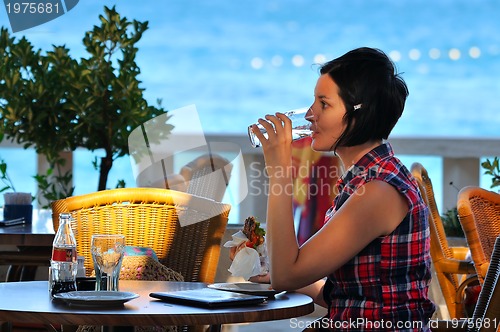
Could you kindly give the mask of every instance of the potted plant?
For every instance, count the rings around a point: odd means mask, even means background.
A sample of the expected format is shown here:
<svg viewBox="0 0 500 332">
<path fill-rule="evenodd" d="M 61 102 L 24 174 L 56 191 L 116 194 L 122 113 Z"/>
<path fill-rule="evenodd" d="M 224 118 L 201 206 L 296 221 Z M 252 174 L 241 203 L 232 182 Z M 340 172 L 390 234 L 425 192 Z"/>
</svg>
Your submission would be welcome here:
<svg viewBox="0 0 500 332">
<path fill-rule="evenodd" d="M 134 128 L 164 112 L 158 99 L 158 107 L 151 106 L 144 98 L 138 77 L 140 70 L 135 60 L 138 50 L 136 45 L 148 27 L 148 22 L 130 21 L 118 14 L 115 8 L 104 7 L 104 14 L 99 17 L 101 24 L 85 34 L 83 43 L 89 56 L 78 60 L 71 57 L 69 49 L 63 46 L 56 46 L 46 54 L 34 49 L 31 43 L 24 37 L 18 40 L 10 36 L 6 28 L 0 29 L 0 58 L 4 60 L 0 65 L 0 140 L 4 138 L 22 144 L 24 148 L 33 147 L 37 153 L 45 156 L 50 166 L 48 173 L 39 175 L 36 179 L 40 187 L 49 194 L 48 201 L 71 195 L 71 172 L 57 174 L 64 161 L 60 154 L 81 147 L 91 151 L 102 150 L 106 156 L 92 162 L 100 175 L 96 190 L 106 189 L 108 176 L 115 159 L 128 154 L 128 136 Z M 56 180 L 53 174 L 63 177 L 65 181 Z"/>
<path fill-rule="evenodd" d="M 461 226 L 460 222 L 458 218 L 458 214 L 457 207 L 453 207 L 445 212 L 441 217 L 444 229 L 447 237 L 452 238 L 465 238 L 465 235 Z M 500 161 L 498 157 L 494 157 L 492 160 L 488 159 L 481 163 L 481 167 L 485 170 L 484 175 L 491 175 L 491 184 L 490 188 L 500 186 Z"/>
<path fill-rule="evenodd" d="M 10 220 L 20 218 L 24 218 L 24 222 L 30 224 L 32 220 L 33 207 L 32 204 L 33 199 L 31 193 L 21 192 L 16 192 L 12 181 L 7 172 L 7 165 L 3 159 L 0 162 L 0 180 L 4 183 L 4 187 L 0 189 L 0 193 L 4 192 L 4 197 L 3 220 Z M 5 192 L 10 189 L 13 192 Z"/>
<path fill-rule="evenodd" d="M 2 159 L 1 161 L 0 159 L 0 179 L 4 185 L 4 187 L 0 188 L 0 193 L 4 192 L 10 189 L 11 190 L 15 191 L 14 185 L 13 185 L 12 181 L 7 172 L 7 166 L 6 162 Z"/>
<path fill-rule="evenodd" d="M 491 183 L 490 188 L 494 188 L 498 186 L 500 186 L 500 162 L 498 157 L 494 157 L 493 160 L 487 159 L 483 162 L 481 164 L 482 168 L 485 169 L 484 175 L 490 175 L 491 177 Z"/>
<path fill-rule="evenodd" d="M 459 220 L 458 215 L 457 207 L 453 207 L 445 212 L 441 217 L 442 223 L 447 237 L 452 238 L 466 238 L 462 228 Z"/>
</svg>

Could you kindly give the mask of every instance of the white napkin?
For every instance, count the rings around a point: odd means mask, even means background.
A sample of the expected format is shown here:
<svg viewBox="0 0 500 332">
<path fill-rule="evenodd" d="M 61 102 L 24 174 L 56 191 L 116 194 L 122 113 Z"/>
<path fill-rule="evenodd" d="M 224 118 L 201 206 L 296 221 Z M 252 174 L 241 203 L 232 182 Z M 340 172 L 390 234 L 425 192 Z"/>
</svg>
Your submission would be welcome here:
<svg viewBox="0 0 500 332">
<path fill-rule="evenodd" d="M 254 248 L 244 247 L 236 254 L 232 263 L 228 271 L 234 276 L 238 277 L 242 277 L 246 280 L 249 280 L 250 277 L 258 275 L 261 273 L 261 265 L 260 261 L 259 254 Z"/>
<path fill-rule="evenodd" d="M 241 230 L 236 233 L 232 235 L 232 240 L 225 243 L 224 246 L 228 248 L 238 246 L 242 243 L 247 241 L 248 239 L 244 233 Z"/>
<path fill-rule="evenodd" d="M 234 277 L 242 277 L 246 280 L 253 276 L 266 274 L 269 270 L 269 263 L 267 255 L 267 249 L 265 243 L 258 246 L 257 250 L 247 247 L 240 249 L 235 256 L 233 262 L 228 270 Z M 225 243 L 224 246 L 228 248 L 232 247 L 236 247 L 249 240 L 241 230 L 232 235 L 232 240 Z"/>
</svg>

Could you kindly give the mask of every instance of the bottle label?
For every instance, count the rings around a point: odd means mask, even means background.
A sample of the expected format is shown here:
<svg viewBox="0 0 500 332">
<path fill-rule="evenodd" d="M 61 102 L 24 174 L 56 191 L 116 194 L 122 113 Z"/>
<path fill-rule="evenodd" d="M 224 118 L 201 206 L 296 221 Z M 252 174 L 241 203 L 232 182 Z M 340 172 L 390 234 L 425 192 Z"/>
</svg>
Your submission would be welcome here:
<svg viewBox="0 0 500 332">
<path fill-rule="evenodd" d="M 52 261 L 67 262 L 69 262 L 76 261 L 76 257 L 77 257 L 75 248 L 53 248 L 52 253 Z"/>
</svg>

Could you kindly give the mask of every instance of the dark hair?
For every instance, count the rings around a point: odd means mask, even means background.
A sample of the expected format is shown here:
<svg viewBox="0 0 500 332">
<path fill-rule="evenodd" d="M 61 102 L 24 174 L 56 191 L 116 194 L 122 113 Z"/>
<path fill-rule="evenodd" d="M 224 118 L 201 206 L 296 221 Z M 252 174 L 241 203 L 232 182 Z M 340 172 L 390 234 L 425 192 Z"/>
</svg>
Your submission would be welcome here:
<svg viewBox="0 0 500 332">
<path fill-rule="evenodd" d="M 329 75 L 339 88 L 339 94 L 346 107 L 346 113 L 344 117 L 346 128 L 335 144 L 335 149 L 339 146 L 355 146 L 371 140 L 386 139 L 402 114 L 406 99 L 409 93 L 405 82 L 396 72 L 394 64 L 382 50 L 364 47 L 352 50 L 340 57 L 326 63 L 320 67 L 320 73 Z"/>
</svg>

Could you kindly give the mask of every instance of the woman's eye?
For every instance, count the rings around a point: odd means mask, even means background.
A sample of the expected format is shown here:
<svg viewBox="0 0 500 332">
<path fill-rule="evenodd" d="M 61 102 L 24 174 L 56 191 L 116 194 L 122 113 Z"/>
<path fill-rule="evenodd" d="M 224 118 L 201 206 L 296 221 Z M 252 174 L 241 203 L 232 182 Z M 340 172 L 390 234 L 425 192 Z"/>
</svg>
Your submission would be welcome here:
<svg viewBox="0 0 500 332">
<path fill-rule="evenodd" d="M 321 104 L 322 109 L 324 109 L 328 106 L 327 105 L 326 103 L 322 101 Z"/>
</svg>

